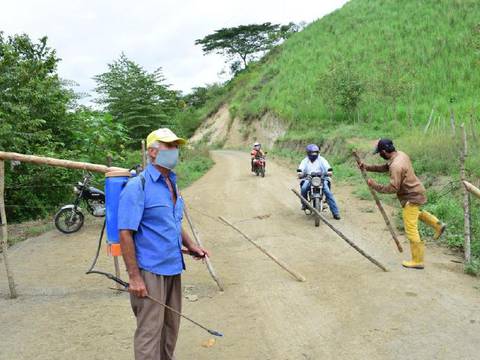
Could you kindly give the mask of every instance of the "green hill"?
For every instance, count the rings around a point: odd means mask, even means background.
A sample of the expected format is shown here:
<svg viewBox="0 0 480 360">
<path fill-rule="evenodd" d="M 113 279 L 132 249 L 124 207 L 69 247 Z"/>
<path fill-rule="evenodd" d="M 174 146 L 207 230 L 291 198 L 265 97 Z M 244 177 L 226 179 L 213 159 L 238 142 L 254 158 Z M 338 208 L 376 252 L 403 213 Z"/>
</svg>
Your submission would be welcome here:
<svg viewBox="0 0 480 360">
<path fill-rule="evenodd" d="M 344 177 L 359 175 L 348 162 L 351 147 L 370 148 L 372 140 L 382 137 L 392 137 L 401 149 L 406 150 L 414 161 L 417 171 L 430 188 L 431 208 L 450 222 L 449 243 L 461 249 L 463 227 L 459 185 L 445 196 L 439 196 L 449 189 L 449 181 L 459 178 L 459 143 L 460 123 L 465 123 L 472 152 L 467 164 L 468 178 L 478 185 L 480 174 L 480 156 L 478 152 L 479 123 L 478 114 L 480 87 L 480 2 L 472 0 L 352 0 L 342 8 L 315 22 L 283 43 L 258 62 L 252 64 L 227 84 L 222 94 L 203 109 L 202 114 L 211 113 L 220 103 L 228 103 L 232 116 L 242 119 L 247 124 L 250 119 L 258 119 L 267 112 L 271 112 L 288 125 L 288 132 L 276 142 L 276 152 L 292 155 L 291 151 L 308 142 L 333 143 L 328 154 L 342 168 Z M 475 253 L 480 255 L 480 224 L 475 220 Z M 430 117 L 431 121 L 428 130 L 424 130 Z M 477 205 L 474 218 L 480 214 Z"/>
<path fill-rule="evenodd" d="M 406 125 L 425 123 L 434 105 L 438 113 L 446 117 L 451 104 L 458 117 L 464 117 L 475 110 L 480 86 L 480 2 L 472 0 L 431 0 L 427 1 L 409 0 L 352 0 L 339 10 L 315 22 L 283 44 L 247 73 L 237 79 L 238 87 L 231 103 L 243 117 L 259 114 L 266 110 L 271 110 L 290 123 L 293 129 L 307 129 L 320 123 L 332 125 L 339 122 L 360 121 L 368 123 L 381 123 L 396 120 Z M 335 95 L 349 97 L 341 91 L 348 91 L 349 85 L 357 81 L 362 88 L 357 109 L 353 114 L 344 111 L 338 106 L 329 105 L 325 97 Z M 344 81 L 337 88 L 339 94 L 334 94 L 331 80 Z"/>
</svg>

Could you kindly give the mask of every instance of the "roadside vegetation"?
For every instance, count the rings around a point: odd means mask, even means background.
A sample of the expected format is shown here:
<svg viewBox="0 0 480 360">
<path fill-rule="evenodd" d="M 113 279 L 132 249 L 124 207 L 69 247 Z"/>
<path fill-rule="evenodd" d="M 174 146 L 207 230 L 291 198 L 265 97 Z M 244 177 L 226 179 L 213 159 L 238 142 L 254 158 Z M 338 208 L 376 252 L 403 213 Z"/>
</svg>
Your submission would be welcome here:
<svg viewBox="0 0 480 360">
<path fill-rule="evenodd" d="M 60 60 L 55 50 L 49 47 L 47 37 L 34 41 L 26 35 L 7 35 L 0 32 L 0 150 L 103 164 L 110 158 L 112 165 L 129 168 L 141 162 L 140 141 L 151 131 L 162 126 L 171 127 L 179 136 L 189 137 L 195 129 L 195 123 L 191 124 L 189 120 L 197 105 L 167 85 L 160 68 L 150 73 L 123 55 L 109 64 L 105 72 L 95 77 L 97 84 L 95 101 L 100 105 L 94 107 L 81 105 L 79 101 L 83 95 L 75 92 L 75 84 L 58 76 L 57 67 Z M 82 172 L 44 166 L 7 162 L 5 184 L 7 219 L 11 223 L 48 218 L 63 204 L 72 200 L 72 186 L 82 178 Z M 180 187 L 185 187 L 202 175 L 212 164 L 206 149 L 187 149 L 182 150 L 182 164 L 178 167 Z M 95 175 L 94 184 L 103 189 L 103 176 Z M 40 220 L 39 228 L 43 228 Z"/>
</svg>

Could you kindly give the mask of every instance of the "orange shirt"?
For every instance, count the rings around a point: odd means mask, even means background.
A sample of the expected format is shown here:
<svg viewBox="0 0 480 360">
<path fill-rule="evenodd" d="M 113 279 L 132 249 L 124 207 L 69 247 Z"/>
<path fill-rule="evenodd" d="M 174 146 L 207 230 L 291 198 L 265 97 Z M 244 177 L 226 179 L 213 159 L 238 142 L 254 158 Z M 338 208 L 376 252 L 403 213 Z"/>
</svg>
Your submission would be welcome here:
<svg viewBox="0 0 480 360">
<path fill-rule="evenodd" d="M 261 151 L 263 150 L 259 150 L 253 149 L 251 152 L 251 157 L 254 158 L 258 158 L 264 156 L 263 152 Z"/>
</svg>

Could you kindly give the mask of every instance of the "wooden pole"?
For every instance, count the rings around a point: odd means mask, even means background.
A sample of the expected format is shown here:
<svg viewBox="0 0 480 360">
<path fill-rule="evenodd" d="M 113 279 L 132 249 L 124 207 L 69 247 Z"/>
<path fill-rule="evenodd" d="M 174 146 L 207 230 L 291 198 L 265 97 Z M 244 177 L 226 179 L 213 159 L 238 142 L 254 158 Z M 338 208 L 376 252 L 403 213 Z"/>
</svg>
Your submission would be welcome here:
<svg viewBox="0 0 480 360">
<path fill-rule="evenodd" d="M 128 170 L 122 168 L 114 167 L 110 167 L 103 165 L 81 162 L 72 161 L 54 158 L 22 154 L 18 153 L 6 152 L 0 151 L 0 160 L 16 160 L 22 162 L 47 165 L 72 169 L 83 170 L 104 173 L 112 171 L 121 170 Z"/>
<path fill-rule="evenodd" d="M 452 130 L 453 137 L 457 136 L 456 135 L 456 131 L 455 120 L 453 109 L 451 109 L 450 112 L 450 122 Z"/>
<path fill-rule="evenodd" d="M 200 236 L 198 232 L 193 223 L 186 205 L 184 207 L 184 213 L 188 223 L 191 229 L 194 239 L 196 243 L 199 247 L 203 248 L 203 245 L 201 241 Z M 223 292 L 224 288 L 222 283 L 216 274 L 216 273 L 209 257 L 205 255 L 205 262 L 208 270 L 211 276 L 216 283 L 220 291 Z"/>
<path fill-rule="evenodd" d="M 4 161 L 0 159 L 0 225 L 1 229 L 0 236 L 0 243 L 2 251 L 3 259 L 6 271 L 7 279 L 9 286 L 10 294 L 10 298 L 15 299 L 17 296 L 13 274 L 9 265 L 8 252 L 8 234 L 6 213 L 5 209 L 4 190 L 4 180 L 5 178 Z"/>
<path fill-rule="evenodd" d="M 368 184 L 368 177 L 365 169 L 360 169 L 363 177 L 372 196 L 383 218 L 396 245 L 399 252 L 403 252 L 403 249 L 400 243 L 391 223 L 376 193 Z M 355 157 L 357 164 L 361 164 L 361 160 L 357 152 L 353 150 L 353 156 Z"/>
<path fill-rule="evenodd" d="M 146 153 L 145 139 L 141 141 L 142 160 L 142 168 L 145 169 L 147 164 Z"/>
<path fill-rule="evenodd" d="M 305 205 L 313 212 L 332 230 L 341 238 L 345 241 L 363 256 L 384 271 L 387 272 L 387 268 L 360 248 L 352 241 L 349 239 L 342 233 L 333 226 L 325 217 L 306 200 L 299 192 L 294 189 L 291 189 L 294 194 L 298 196 Z"/>
<path fill-rule="evenodd" d="M 306 280 L 304 276 L 291 269 L 289 266 L 258 244 L 244 233 L 238 228 L 224 218 L 220 216 L 219 219 L 227 225 L 234 229 L 248 241 L 251 243 L 263 253 L 271 259 L 278 265 L 285 270 L 291 275 L 299 282 L 303 282 Z"/>
<path fill-rule="evenodd" d="M 430 126 L 431 122 L 433 118 L 434 111 L 434 107 L 433 106 L 427 123 L 427 124 L 424 129 L 424 134 L 426 134 Z"/>
<path fill-rule="evenodd" d="M 462 180 L 463 183 L 467 191 L 468 191 L 472 194 L 478 198 L 480 198 L 480 189 L 475 186 L 469 182 L 465 180 Z"/>
<path fill-rule="evenodd" d="M 470 263 L 471 259 L 471 242 L 470 219 L 470 211 L 469 194 L 468 190 L 466 186 L 464 186 L 463 202 L 464 212 L 464 259 L 466 264 Z M 468 154 L 467 141 L 466 130 L 463 122 L 461 126 L 462 136 L 462 147 L 460 159 L 460 174 L 462 183 L 466 180 L 466 176 L 465 161 Z"/>
</svg>

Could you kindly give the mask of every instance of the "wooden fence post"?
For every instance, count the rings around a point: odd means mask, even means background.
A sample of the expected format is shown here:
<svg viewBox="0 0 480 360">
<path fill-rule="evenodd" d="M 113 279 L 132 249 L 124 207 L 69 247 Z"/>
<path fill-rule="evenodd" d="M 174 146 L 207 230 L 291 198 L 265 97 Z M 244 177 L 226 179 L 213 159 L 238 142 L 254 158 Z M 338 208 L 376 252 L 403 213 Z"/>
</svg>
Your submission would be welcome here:
<svg viewBox="0 0 480 360">
<path fill-rule="evenodd" d="M 452 108 L 450 111 L 450 122 L 452 130 L 453 137 L 457 136 L 456 135 L 456 133 L 455 118 L 454 113 Z M 462 125 L 463 127 L 463 124 Z"/>
<path fill-rule="evenodd" d="M 461 126 L 462 136 L 462 147 L 460 159 L 460 164 L 461 166 L 460 171 L 461 181 L 463 185 L 463 193 L 464 221 L 464 259 L 466 264 L 470 263 L 471 259 L 471 242 L 470 219 L 470 205 L 469 201 L 470 199 L 468 190 L 464 183 L 466 177 L 465 160 L 468 155 L 467 140 L 466 130 L 463 122 Z"/>
<path fill-rule="evenodd" d="M 424 134 L 426 134 L 429 128 L 433 118 L 434 111 L 434 107 L 433 106 L 427 123 L 424 129 Z"/>
<path fill-rule="evenodd" d="M 4 161 L 0 159 L 0 225 L 1 229 L 0 236 L 0 242 L 2 251 L 3 259 L 6 271 L 7 279 L 9 286 L 10 294 L 10 298 L 15 299 L 17 296 L 13 274 L 9 265 L 8 252 L 8 234 L 6 213 L 5 208 L 4 185 L 5 174 L 4 167 Z"/>
</svg>

